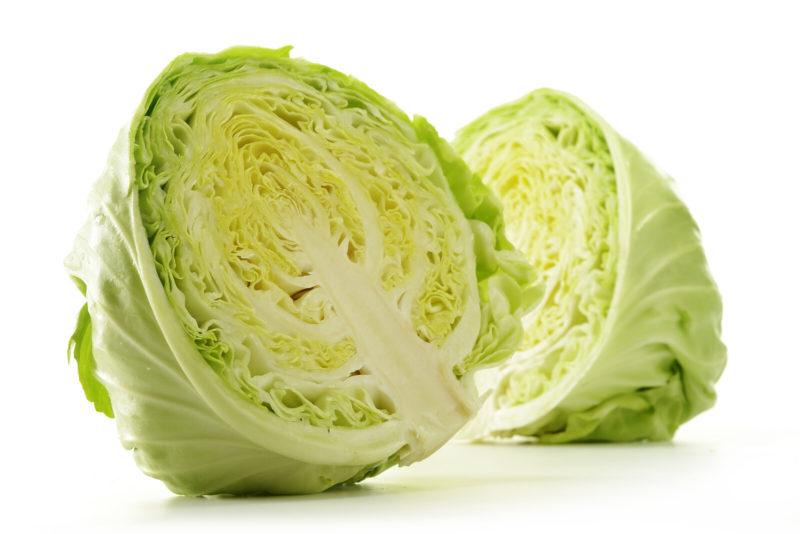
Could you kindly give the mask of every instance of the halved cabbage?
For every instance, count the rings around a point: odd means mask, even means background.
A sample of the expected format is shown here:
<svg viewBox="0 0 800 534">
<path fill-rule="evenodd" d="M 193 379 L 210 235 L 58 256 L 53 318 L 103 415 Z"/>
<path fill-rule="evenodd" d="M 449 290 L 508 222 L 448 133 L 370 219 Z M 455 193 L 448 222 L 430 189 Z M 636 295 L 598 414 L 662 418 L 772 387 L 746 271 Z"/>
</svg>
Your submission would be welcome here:
<svg viewBox="0 0 800 534">
<path fill-rule="evenodd" d="M 454 147 L 502 200 L 509 238 L 529 259 L 545 289 L 541 302 L 523 319 L 525 334 L 520 352 L 500 368 L 478 373 L 479 389 L 493 391 L 481 414 L 464 433 L 467 437 L 524 435 L 537 437 L 541 442 L 659 440 L 670 439 L 679 425 L 714 404 L 714 386 L 726 363 L 726 349 L 720 339 L 721 299 L 707 268 L 695 221 L 674 192 L 670 180 L 651 165 L 638 150 L 574 97 L 551 90 L 538 90 L 517 101 L 492 110 L 459 132 Z"/>
<path fill-rule="evenodd" d="M 116 416 L 122 440 L 143 470 L 181 494 L 318 492 L 343 481 L 357 481 L 396 463 L 407 464 L 433 453 L 473 415 L 479 405 L 472 380 L 474 371 L 510 356 L 520 341 L 522 308 L 535 298 L 529 266 L 504 237 L 498 201 L 421 117 L 411 122 L 399 109 L 358 81 L 326 67 L 290 58 L 287 49 L 234 48 L 215 55 L 187 54 L 176 58 L 150 87 L 129 128 L 122 132 L 90 200 L 91 215 L 66 263 L 88 300 L 70 344 L 87 397 L 99 411 Z"/>
</svg>

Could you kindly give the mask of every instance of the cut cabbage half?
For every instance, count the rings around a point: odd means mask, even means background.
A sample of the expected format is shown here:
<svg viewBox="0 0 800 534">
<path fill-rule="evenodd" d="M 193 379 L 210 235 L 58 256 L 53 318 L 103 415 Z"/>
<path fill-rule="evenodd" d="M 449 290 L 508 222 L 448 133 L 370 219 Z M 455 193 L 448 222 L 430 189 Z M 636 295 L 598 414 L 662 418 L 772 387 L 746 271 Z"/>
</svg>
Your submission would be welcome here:
<svg viewBox="0 0 800 534">
<path fill-rule="evenodd" d="M 545 290 L 541 302 L 523 319 L 525 333 L 521 350 L 502 367 L 479 373 L 479 387 L 492 393 L 482 412 L 464 433 L 467 437 L 532 435 L 544 442 L 659 440 L 670 439 L 680 424 L 714 404 L 714 386 L 726 363 L 726 349 L 720 339 L 721 299 L 708 270 L 695 221 L 674 192 L 670 180 L 651 165 L 638 150 L 576 98 L 551 90 L 541 90 L 489 112 L 459 132 L 454 147 L 502 201 L 509 239 L 527 256 Z"/>
<path fill-rule="evenodd" d="M 359 480 L 396 463 L 407 464 L 433 453 L 476 412 L 478 401 L 472 379 L 476 370 L 510 357 L 521 339 L 521 311 L 535 299 L 529 265 L 505 240 L 498 201 L 423 119 L 409 120 L 399 109 L 361 83 L 332 69 L 289 57 L 289 49 L 234 48 L 215 55 L 186 54 L 173 61 L 151 86 L 128 129 L 122 132 L 90 200 L 91 214 L 66 264 L 88 300 L 70 344 L 87 397 L 100 411 L 116 417 L 124 446 L 133 450 L 139 467 L 181 494 L 318 492 L 338 483 Z"/>
</svg>

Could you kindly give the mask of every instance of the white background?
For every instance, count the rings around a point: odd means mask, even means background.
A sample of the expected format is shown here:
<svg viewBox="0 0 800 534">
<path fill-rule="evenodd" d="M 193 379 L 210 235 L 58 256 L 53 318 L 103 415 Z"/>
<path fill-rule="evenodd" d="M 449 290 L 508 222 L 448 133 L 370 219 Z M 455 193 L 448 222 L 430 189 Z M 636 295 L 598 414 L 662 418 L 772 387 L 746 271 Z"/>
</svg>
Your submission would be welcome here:
<svg viewBox="0 0 800 534">
<path fill-rule="evenodd" d="M 751 4 L 542 2 L 435 5 L 434 1 L 389 3 L 363 2 L 192 2 L 174 5 L 137 1 L 92 6 L 74 2 L 4 3 L 0 10 L 0 110 L 2 335 L 2 467 L 0 485 L 4 531 L 206 531 L 332 529 L 473 530 L 648 531 L 732 530 L 778 532 L 800 529 L 800 342 L 800 266 L 798 262 L 800 194 L 799 17 L 789 6 L 760 1 Z M 121 126 L 128 120 L 147 86 L 172 57 L 184 51 L 215 51 L 238 43 L 274 47 L 294 43 L 296 54 L 358 76 L 409 112 L 425 115 L 446 136 L 488 108 L 545 85 L 576 93 L 677 179 L 679 190 L 701 226 L 708 258 L 725 300 L 724 334 L 730 362 L 719 386 L 719 405 L 683 427 L 673 444 L 547 447 L 449 446 L 418 466 L 389 472 L 357 488 L 309 497 L 253 499 L 186 499 L 172 496 L 161 484 L 140 474 L 117 440 L 113 422 L 95 414 L 82 397 L 74 365 L 67 366 L 66 345 L 81 300 L 60 265 L 85 215 L 85 199 Z"/>
</svg>

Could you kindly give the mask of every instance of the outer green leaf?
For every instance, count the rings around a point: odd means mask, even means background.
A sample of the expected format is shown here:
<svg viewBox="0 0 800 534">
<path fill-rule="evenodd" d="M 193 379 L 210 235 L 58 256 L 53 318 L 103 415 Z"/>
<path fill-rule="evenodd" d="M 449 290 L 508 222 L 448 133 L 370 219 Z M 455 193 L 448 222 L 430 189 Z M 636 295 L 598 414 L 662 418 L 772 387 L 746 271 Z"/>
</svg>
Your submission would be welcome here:
<svg viewBox="0 0 800 534">
<path fill-rule="evenodd" d="M 86 397 L 95 407 L 97 411 L 113 419 L 113 412 L 108 392 L 95 375 L 96 365 L 92 352 L 91 337 L 91 319 L 88 312 L 88 306 L 84 305 L 80 311 L 74 332 L 69 341 L 68 355 L 78 362 L 78 369 L 79 379 Z"/>
<path fill-rule="evenodd" d="M 505 204 L 510 239 L 525 253 L 540 275 L 545 297 L 525 319 L 525 337 L 520 352 L 498 370 L 490 370 L 477 378 L 483 389 L 492 391 L 490 401 L 466 434 L 473 437 L 489 435 L 521 435 L 537 437 L 541 442 L 659 440 L 670 439 L 678 426 L 715 403 L 714 385 L 725 366 L 726 350 L 720 339 L 721 299 L 706 264 L 695 222 L 672 188 L 671 180 L 652 166 L 639 151 L 576 98 L 552 90 L 541 90 L 491 111 L 462 130 L 454 143 L 457 150 Z"/>
</svg>

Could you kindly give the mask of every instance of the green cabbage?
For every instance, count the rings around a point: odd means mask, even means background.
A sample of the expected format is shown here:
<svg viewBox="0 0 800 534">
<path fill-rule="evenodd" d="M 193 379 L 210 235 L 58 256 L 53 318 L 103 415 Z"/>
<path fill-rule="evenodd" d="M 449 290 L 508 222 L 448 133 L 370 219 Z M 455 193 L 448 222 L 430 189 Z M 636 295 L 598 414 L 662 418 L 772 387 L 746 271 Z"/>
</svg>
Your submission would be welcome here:
<svg viewBox="0 0 800 534">
<path fill-rule="evenodd" d="M 479 405 L 473 379 L 475 371 L 511 356 L 523 336 L 519 318 L 536 297 L 529 265 L 504 237 L 499 202 L 422 118 L 411 120 L 387 100 L 354 79 L 326 67 L 290 58 L 288 49 L 234 48 L 215 55 L 185 54 L 174 60 L 151 86 L 132 121 L 115 143 L 106 170 L 90 197 L 90 216 L 65 263 L 87 299 L 70 344 L 84 391 L 97 410 L 116 418 L 121 438 L 142 470 L 181 494 L 306 493 L 371 476 L 392 465 L 412 463 L 434 452 L 474 414 Z"/>
<path fill-rule="evenodd" d="M 725 366 L 726 350 L 720 339 L 721 299 L 708 270 L 695 221 L 674 192 L 670 179 L 653 167 L 638 150 L 577 99 L 552 90 L 538 90 L 517 101 L 492 110 L 460 131 L 453 146 L 502 200 L 509 239 L 528 257 L 544 289 L 544 298 L 523 320 L 525 335 L 519 353 L 499 368 L 479 373 L 478 386 L 492 393 L 482 412 L 465 433 L 466 437 L 523 435 L 537 437 L 541 442 L 660 440 L 670 439 L 680 424 L 713 405 L 715 398 L 713 387 Z"/>
</svg>

